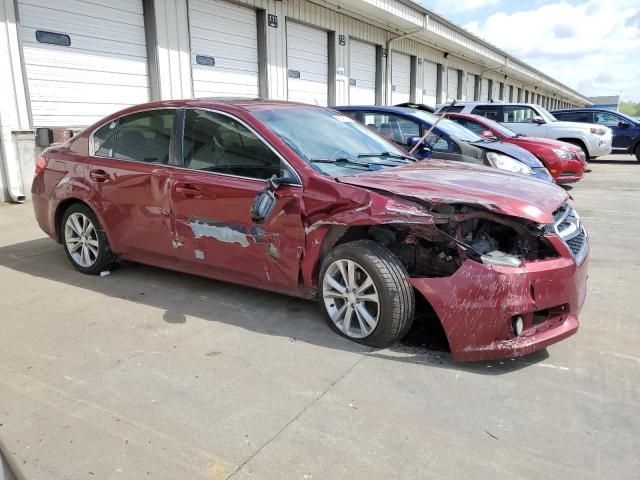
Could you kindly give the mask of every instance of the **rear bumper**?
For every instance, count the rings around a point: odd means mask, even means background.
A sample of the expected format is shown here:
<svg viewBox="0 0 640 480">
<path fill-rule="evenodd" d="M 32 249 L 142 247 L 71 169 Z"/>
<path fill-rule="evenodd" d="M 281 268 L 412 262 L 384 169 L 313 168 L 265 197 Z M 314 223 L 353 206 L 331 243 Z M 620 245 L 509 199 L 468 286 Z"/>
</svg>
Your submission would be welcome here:
<svg viewBox="0 0 640 480">
<path fill-rule="evenodd" d="M 528 263 L 519 268 L 488 266 L 469 260 L 465 261 L 454 275 L 444 278 L 411 278 L 410 282 L 430 303 L 438 315 L 448 339 L 454 361 L 472 361 L 519 357 L 529 354 L 566 338 L 578 331 L 578 315 L 585 300 L 588 257 L 578 266 L 567 249 L 565 256 L 548 260 Z M 520 336 L 516 336 L 513 327 L 513 319 L 516 315 L 522 317 L 525 328 Z"/>
</svg>

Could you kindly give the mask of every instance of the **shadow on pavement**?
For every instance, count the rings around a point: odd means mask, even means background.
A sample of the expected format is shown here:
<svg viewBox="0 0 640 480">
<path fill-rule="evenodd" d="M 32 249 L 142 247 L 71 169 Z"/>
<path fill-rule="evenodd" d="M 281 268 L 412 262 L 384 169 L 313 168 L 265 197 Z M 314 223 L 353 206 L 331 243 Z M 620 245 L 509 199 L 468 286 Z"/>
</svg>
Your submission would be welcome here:
<svg viewBox="0 0 640 480">
<path fill-rule="evenodd" d="M 84 275 L 76 271 L 68 261 L 61 247 L 48 237 L 0 247 L 0 266 L 37 277 L 96 292 L 109 297 L 122 299 L 164 310 L 163 321 L 172 324 L 186 324 L 189 317 L 222 322 L 265 335 L 275 335 L 324 347 L 352 352 L 376 358 L 481 374 L 494 375 L 509 373 L 545 360 L 548 356 L 547 350 L 543 350 L 521 359 L 470 363 L 454 363 L 447 350 L 446 339 L 437 319 L 429 315 L 417 319 L 404 340 L 386 349 L 379 350 L 354 343 L 339 336 L 329 329 L 315 302 L 233 284 L 134 263 L 124 262 L 107 277 Z"/>
</svg>

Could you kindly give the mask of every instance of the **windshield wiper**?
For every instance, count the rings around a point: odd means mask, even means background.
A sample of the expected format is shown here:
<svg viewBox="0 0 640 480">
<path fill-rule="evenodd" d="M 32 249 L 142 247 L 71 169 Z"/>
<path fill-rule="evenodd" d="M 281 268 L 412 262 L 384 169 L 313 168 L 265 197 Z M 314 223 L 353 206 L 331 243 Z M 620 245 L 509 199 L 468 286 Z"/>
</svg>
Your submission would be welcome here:
<svg viewBox="0 0 640 480">
<path fill-rule="evenodd" d="M 357 159 L 353 159 L 342 157 L 337 158 L 313 158 L 309 159 L 309 163 L 320 163 L 333 164 L 340 163 L 351 164 L 365 167 L 369 169 L 375 169 L 375 167 L 386 166 L 396 166 L 399 164 L 396 162 L 393 163 L 389 162 L 372 162 L 358 161 Z"/>
<path fill-rule="evenodd" d="M 409 162 L 415 162 L 416 160 L 415 158 L 405 155 L 395 153 L 386 151 L 385 152 L 375 153 L 364 153 L 356 155 L 359 158 L 391 158 L 401 160 L 405 160 Z"/>
</svg>

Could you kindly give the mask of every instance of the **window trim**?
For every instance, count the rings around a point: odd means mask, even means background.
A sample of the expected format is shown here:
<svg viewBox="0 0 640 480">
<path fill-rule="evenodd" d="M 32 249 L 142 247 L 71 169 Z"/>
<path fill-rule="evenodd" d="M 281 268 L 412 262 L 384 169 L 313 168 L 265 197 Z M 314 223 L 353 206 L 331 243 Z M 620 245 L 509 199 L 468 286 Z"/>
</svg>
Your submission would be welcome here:
<svg viewBox="0 0 640 480">
<path fill-rule="evenodd" d="M 298 184 L 291 181 L 282 183 L 283 185 L 303 187 L 302 178 L 298 172 L 266 139 L 247 123 L 231 114 L 222 111 L 207 107 L 195 107 L 172 106 L 168 107 L 155 107 L 125 114 L 102 123 L 92 131 L 89 137 L 89 156 L 97 158 L 142 164 L 151 165 L 150 163 L 126 159 L 120 159 L 95 154 L 94 149 L 94 134 L 103 127 L 111 122 L 118 121 L 127 116 L 159 110 L 174 110 L 174 120 L 169 150 L 169 164 L 157 166 L 167 168 L 172 168 L 205 174 L 214 175 L 219 175 L 227 177 L 251 180 L 262 183 L 267 180 L 230 174 L 192 169 L 184 166 L 183 151 L 185 115 L 187 109 L 203 110 L 229 117 L 241 124 L 257 137 L 264 144 L 286 165 L 296 178 Z M 180 136 L 180 142 L 176 141 L 176 136 Z"/>
</svg>

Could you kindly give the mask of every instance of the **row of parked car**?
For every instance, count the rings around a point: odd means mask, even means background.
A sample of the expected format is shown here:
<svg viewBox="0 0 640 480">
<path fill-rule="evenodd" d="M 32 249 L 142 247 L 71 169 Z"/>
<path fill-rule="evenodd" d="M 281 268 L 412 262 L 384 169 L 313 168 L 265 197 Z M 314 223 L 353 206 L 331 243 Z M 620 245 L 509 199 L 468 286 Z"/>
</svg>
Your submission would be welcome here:
<svg viewBox="0 0 640 480">
<path fill-rule="evenodd" d="M 578 331 L 578 314 L 585 300 L 589 237 L 565 190 L 552 183 L 579 180 L 588 156 L 610 152 L 611 131 L 605 127 L 583 126 L 586 156 L 578 145 L 523 137 L 490 119 L 465 112 L 438 116 L 415 107 L 323 107 L 283 102 L 203 99 L 156 102 L 132 107 L 106 117 L 64 143 L 49 148 L 38 158 L 32 192 L 35 215 L 41 228 L 63 246 L 69 260 L 78 271 L 92 275 L 114 267 L 124 259 L 317 300 L 331 328 L 348 339 L 381 348 L 403 338 L 416 318 L 434 315 L 439 320 L 455 361 L 519 357 L 543 348 Z"/>
</svg>

